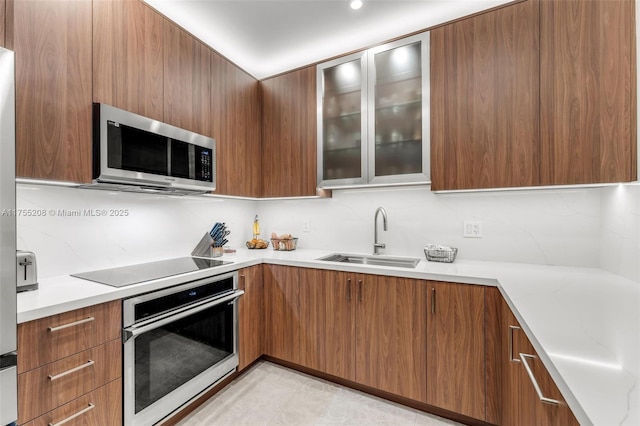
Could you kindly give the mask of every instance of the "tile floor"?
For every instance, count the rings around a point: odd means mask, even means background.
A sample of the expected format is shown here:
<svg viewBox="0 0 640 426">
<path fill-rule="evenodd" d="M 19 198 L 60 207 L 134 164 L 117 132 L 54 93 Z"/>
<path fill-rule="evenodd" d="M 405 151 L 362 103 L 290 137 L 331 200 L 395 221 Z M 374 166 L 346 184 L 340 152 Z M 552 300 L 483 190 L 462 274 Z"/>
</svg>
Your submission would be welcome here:
<svg viewBox="0 0 640 426">
<path fill-rule="evenodd" d="M 347 388 L 268 362 L 260 361 L 247 372 L 179 423 L 179 426 L 226 426 L 293 425 L 297 426 L 312 425 L 349 425 L 448 426 L 460 424 Z"/>
</svg>

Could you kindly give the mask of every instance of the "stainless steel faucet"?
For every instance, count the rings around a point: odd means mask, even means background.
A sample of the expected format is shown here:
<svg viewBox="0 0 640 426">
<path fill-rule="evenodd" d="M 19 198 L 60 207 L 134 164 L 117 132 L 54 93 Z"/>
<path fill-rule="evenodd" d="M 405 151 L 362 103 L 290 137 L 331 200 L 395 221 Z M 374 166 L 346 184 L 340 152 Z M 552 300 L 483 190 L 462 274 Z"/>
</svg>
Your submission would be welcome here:
<svg viewBox="0 0 640 426">
<path fill-rule="evenodd" d="M 374 246 L 373 244 L 374 249 L 373 254 L 378 256 L 379 252 L 379 249 L 383 249 L 387 246 L 383 243 L 378 243 L 378 227 L 377 229 L 378 214 L 382 212 L 383 222 L 383 227 L 384 231 L 387 231 L 387 213 L 383 207 L 378 207 L 375 213 L 374 220 Z"/>
</svg>

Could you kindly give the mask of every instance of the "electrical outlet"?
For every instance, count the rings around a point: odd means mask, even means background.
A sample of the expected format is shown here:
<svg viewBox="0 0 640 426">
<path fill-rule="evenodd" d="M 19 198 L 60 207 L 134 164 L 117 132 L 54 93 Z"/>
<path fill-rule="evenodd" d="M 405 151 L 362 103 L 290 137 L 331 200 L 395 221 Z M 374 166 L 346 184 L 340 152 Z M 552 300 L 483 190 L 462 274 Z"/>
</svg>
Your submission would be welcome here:
<svg viewBox="0 0 640 426">
<path fill-rule="evenodd" d="M 303 221 L 303 231 L 306 232 L 310 232 L 310 221 L 311 220 L 307 219 Z"/>
<path fill-rule="evenodd" d="M 464 227 L 463 236 L 466 238 L 482 238 L 482 221 L 464 221 Z"/>
</svg>

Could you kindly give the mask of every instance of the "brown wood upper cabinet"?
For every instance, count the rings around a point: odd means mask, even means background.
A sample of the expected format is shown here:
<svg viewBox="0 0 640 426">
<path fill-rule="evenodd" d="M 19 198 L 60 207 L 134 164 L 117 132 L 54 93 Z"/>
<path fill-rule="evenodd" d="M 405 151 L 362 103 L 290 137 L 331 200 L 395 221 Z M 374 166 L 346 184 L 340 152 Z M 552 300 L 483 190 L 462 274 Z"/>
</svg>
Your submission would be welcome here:
<svg viewBox="0 0 640 426">
<path fill-rule="evenodd" d="M 538 0 L 530 0 L 437 28 L 431 31 L 431 162 L 432 190 L 447 190 L 538 185 L 539 180 L 539 49 Z"/>
<path fill-rule="evenodd" d="M 211 111 L 211 50 L 188 33 L 170 21 L 165 20 L 164 27 L 164 121 L 169 124 L 211 137 L 216 137 L 212 134 Z"/>
<path fill-rule="evenodd" d="M 316 194 L 316 67 L 312 66 L 261 81 L 262 127 L 262 162 L 265 166 L 262 170 L 263 182 L 262 197 L 312 196 Z"/>
<path fill-rule="evenodd" d="M 632 181 L 636 178 L 636 124 L 635 1 L 528 0 L 435 29 L 431 33 L 432 190 L 447 190 Z"/>
<path fill-rule="evenodd" d="M 163 56 L 165 19 L 158 13 L 142 2 L 137 0 L 121 1 L 102 0 L 93 2 L 93 102 L 105 103 L 141 115 L 162 121 L 164 117 L 163 90 Z"/>
<path fill-rule="evenodd" d="M 92 175 L 91 143 L 92 79 L 92 3 L 87 1 L 23 1 L 7 0 L 6 5 L 6 46 L 16 52 L 16 173 L 18 177 L 61 180 L 76 182 L 90 182 Z"/>
<path fill-rule="evenodd" d="M 218 54 L 212 51 L 211 80 L 212 104 L 212 134 L 216 140 L 217 173 L 216 180 L 216 193 L 228 195 L 260 197 L 262 176 L 260 106 L 258 81 Z"/>
<path fill-rule="evenodd" d="M 541 121 L 541 184 L 573 184 L 632 181 L 636 179 L 636 91 L 635 0 L 607 1 L 555 0 L 540 2 L 540 46 L 541 56 L 540 79 Z"/>
</svg>

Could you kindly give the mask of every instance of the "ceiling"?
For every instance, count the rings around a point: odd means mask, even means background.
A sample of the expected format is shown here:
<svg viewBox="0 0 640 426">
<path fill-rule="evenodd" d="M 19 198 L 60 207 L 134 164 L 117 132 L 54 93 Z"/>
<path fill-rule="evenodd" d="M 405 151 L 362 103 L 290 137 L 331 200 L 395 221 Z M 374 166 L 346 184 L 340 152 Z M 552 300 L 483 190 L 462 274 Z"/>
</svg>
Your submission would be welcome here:
<svg viewBox="0 0 640 426">
<path fill-rule="evenodd" d="M 144 0 L 150 5 L 255 77 L 261 79 L 349 52 L 360 49 L 506 3 L 513 0 L 363 0 L 364 5 L 358 10 L 351 10 L 348 0 Z"/>
</svg>

